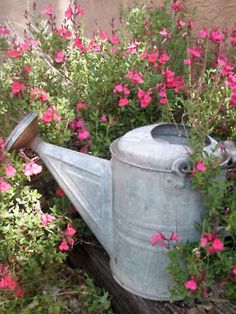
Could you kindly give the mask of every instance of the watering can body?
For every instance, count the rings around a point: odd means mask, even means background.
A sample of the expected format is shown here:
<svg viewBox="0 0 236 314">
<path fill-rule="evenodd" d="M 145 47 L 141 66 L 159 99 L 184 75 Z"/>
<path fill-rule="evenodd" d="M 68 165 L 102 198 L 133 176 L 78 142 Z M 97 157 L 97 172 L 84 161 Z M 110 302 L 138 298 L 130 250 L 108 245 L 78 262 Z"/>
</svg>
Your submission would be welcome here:
<svg viewBox="0 0 236 314">
<path fill-rule="evenodd" d="M 197 192 L 192 190 L 191 182 L 186 172 L 190 167 L 188 160 L 190 149 L 187 145 L 188 137 L 186 128 L 169 124 L 150 125 L 133 130 L 111 144 L 111 161 L 80 153 L 43 142 L 37 135 L 37 116 L 33 113 L 24 118 L 9 136 L 6 145 L 7 150 L 29 146 L 39 155 L 54 177 L 110 256 L 110 264 L 114 279 L 128 291 L 145 298 L 155 300 L 170 300 L 169 288 L 172 286 L 169 274 L 166 267 L 169 261 L 166 255 L 167 249 L 163 247 L 153 247 L 150 242 L 152 235 L 158 230 L 168 236 L 172 232 L 177 233 L 182 241 L 191 241 L 198 240 L 200 236 L 194 226 L 194 222 L 201 222 L 204 209 L 201 195 Z M 208 153 L 216 149 L 217 143 L 213 138 L 207 137 L 205 149 Z"/>
</svg>

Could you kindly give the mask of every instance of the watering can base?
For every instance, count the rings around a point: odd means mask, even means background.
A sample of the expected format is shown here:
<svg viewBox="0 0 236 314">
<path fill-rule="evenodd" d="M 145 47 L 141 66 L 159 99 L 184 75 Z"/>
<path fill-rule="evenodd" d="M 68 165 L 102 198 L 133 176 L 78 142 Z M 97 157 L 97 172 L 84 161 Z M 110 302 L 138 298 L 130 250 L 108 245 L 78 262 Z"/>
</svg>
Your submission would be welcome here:
<svg viewBox="0 0 236 314">
<path fill-rule="evenodd" d="M 171 301 L 171 299 L 170 295 L 160 295 L 156 294 L 152 295 L 146 294 L 141 293 L 129 287 L 128 287 L 122 282 L 113 274 L 112 274 L 115 281 L 123 288 L 127 291 L 131 292 L 131 293 L 136 295 L 137 296 L 142 297 L 142 298 L 154 301 Z"/>
</svg>

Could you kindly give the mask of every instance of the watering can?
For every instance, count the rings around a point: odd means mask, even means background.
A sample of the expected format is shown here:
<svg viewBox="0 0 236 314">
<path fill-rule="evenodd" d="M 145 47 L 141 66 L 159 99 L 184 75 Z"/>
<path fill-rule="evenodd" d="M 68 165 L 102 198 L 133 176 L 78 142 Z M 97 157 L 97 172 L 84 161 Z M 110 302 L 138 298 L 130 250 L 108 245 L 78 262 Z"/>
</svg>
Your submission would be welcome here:
<svg viewBox="0 0 236 314">
<path fill-rule="evenodd" d="M 150 243 L 151 237 L 157 229 L 167 235 L 172 232 L 177 233 L 182 241 L 190 241 L 199 240 L 200 236 L 192 223 L 201 222 L 204 209 L 202 197 L 197 191 L 193 191 L 191 183 L 187 174 L 191 169 L 189 158 L 190 147 L 187 146 L 188 136 L 188 129 L 181 125 L 167 124 L 158 124 L 145 126 L 132 130 L 111 144 L 111 161 L 46 143 L 37 136 L 37 114 L 31 113 L 25 117 L 11 133 L 6 142 L 7 150 L 29 147 L 38 154 L 99 241 L 108 253 L 110 258 L 110 265 L 114 279 L 125 289 L 144 298 L 154 300 L 170 300 L 171 279 L 166 268 L 169 262 L 165 247 L 153 247 Z M 231 142 L 225 144 L 224 158 L 216 140 L 207 136 L 204 151 L 215 154 L 223 158 L 222 167 L 236 167 L 236 148 Z"/>
</svg>

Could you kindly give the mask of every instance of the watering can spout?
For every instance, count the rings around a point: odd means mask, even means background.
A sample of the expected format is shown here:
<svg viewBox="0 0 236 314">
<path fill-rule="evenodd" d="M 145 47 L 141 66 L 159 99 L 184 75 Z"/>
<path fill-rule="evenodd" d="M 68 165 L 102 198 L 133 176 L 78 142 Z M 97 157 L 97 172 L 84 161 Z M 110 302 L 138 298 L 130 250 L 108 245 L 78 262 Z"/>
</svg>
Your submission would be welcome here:
<svg viewBox="0 0 236 314">
<path fill-rule="evenodd" d="M 110 163 L 108 160 L 88 155 L 47 143 L 43 141 L 38 137 L 37 114 L 31 112 L 16 127 L 9 136 L 6 142 L 6 149 L 9 150 L 29 147 L 38 154 L 65 193 L 88 225 L 99 241 L 110 255 L 112 250 L 112 194 L 111 171 Z"/>
</svg>

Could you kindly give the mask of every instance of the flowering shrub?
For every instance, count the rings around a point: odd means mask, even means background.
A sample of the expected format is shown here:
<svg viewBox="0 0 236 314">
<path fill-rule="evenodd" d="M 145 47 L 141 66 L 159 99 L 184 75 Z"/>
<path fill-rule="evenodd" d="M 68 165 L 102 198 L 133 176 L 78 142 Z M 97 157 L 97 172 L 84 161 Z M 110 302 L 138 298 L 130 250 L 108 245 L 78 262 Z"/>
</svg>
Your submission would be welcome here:
<svg viewBox="0 0 236 314">
<path fill-rule="evenodd" d="M 230 30 L 201 28 L 198 33 L 194 28 L 194 23 L 189 17 L 185 1 L 174 0 L 170 7 L 168 1 L 156 7 L 150 0 L 145 7 L 123 11 L 122 31 L 118 31 L 113 24 L 111 35 L 99 29 L 90 39 L 84 37 L 80 24 L 80 18 L 84 12 L 76 1 L 72 1 L 66 10 L 62 26 L 56 26 L 53 7 L 48 6 L 38 13 L 34 3 L 34 18 L 26 12 L 27 28 L 23 42 L 11 36 L 7 28 L 0 27 L 1 43 L 4 52 L 0 73 L 0 101 L 2 113 L 0 117 L 2 136 L 6 136 L 21 116 L 33 110 L 39 114 L 40 134 L 48 141 L 102 157 L 109 157 L 109 145 L 113 140 L 136 127 L 160 121 L 183 122 L 192 127 L 190 143 L 193 152 L 191 156 L 193 168 L 189 175 L 194 187 L 205 195 L 206 209 L 203 225 L 198 227 L 202 235 L 200 243 L 182 243 L 177 234 L 166 235 L 159 229 L 152 239 L 152 244 L 172 248 L 169 253 L 171 263 L 169 267 L 175 283 L 173 297 L 188 299 L 205 298 L 214 294 L 217 285 L 221 294 L 235 297 L 235 211 L 235 171 L 222 171 L 219 167 L 221 161 L 215 157 L 202 155 L 206 135 L 213 134 L 220 139 L 235 138 L 236 75 L 233 64 L 235 52 L 235 26 Z M 8 261 L 4 268 L 6 280 L 5 286 L 11 290 L 9 280 L 15 272 L 22 274 L 12 290 L 16 294 L 33 269 L 37 268 L 36 276 L 40 274 L 42 267 L 52 265 L 63 260 L 66 251 L 74 244 L 74 231 L 70 221 L 64 219 L 58 207 L 60 203 L 53 198 L 50 205 L 46 197 L 33 188 L 34 184 L 39 189 L 39 181 L 33 177 L 39 175 L 52 185 L 39 160 L 26 150 L 18 155 L 13 153 L 7 156 L 2 152 L 2 161 L 0 183 L 2 225 L 0 229 L 3 235 L 2 260 Z M 63 196 L 63 190 L 57 190 L 57 197 Z M 178 244 L 173 249 L 172 242 Z M 4 239 L 15 239 L 10 242 Z"/>
</svg>

